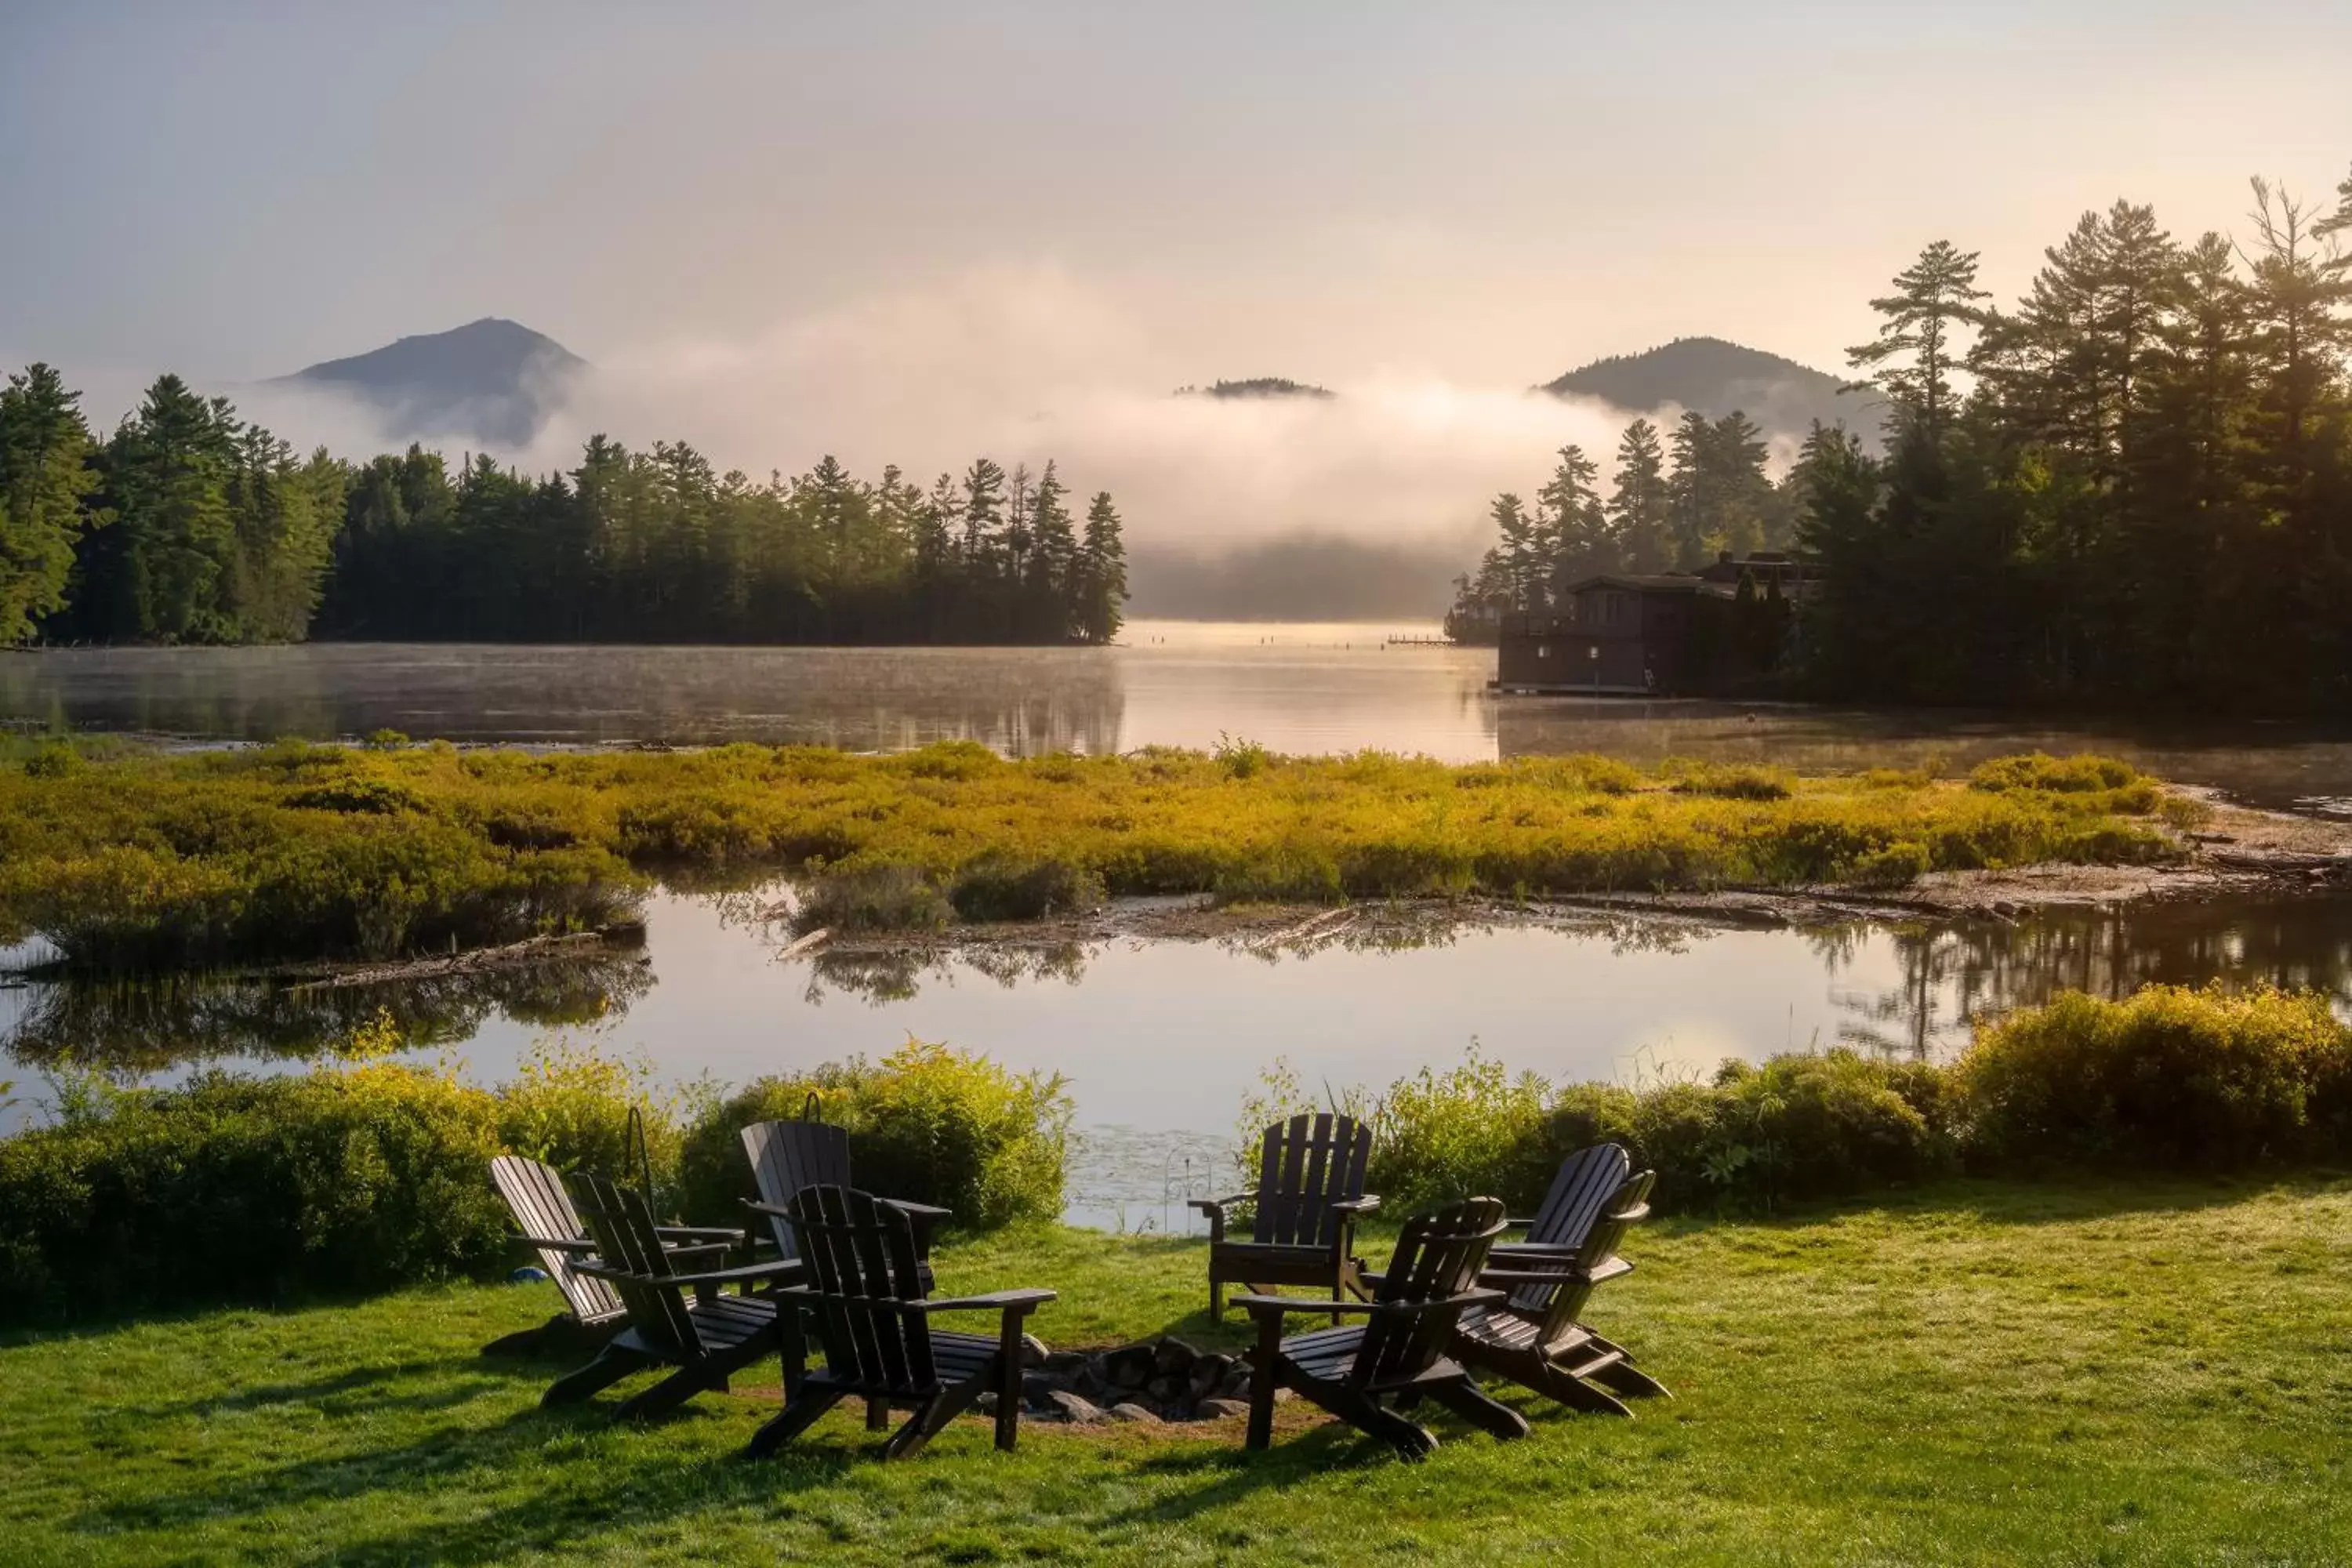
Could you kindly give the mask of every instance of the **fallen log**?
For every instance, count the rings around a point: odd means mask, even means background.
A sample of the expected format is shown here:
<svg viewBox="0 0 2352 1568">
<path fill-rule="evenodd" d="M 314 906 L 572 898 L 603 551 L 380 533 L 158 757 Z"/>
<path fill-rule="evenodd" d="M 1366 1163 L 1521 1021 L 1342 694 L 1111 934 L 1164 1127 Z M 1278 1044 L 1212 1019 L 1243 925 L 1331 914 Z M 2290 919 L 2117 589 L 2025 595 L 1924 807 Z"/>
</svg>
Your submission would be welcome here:
<svg viewBox="0 0 2352 1568">
<path fill-rule="evenodd" d="M 473 949 L 439 956 L 352 967 L 288 986 L 289 994 L 478 973 L 571 956 L 585 950 L 620 947 L 642 941 L 643 926 L 632 925 L 590 931 L 533 937 L 496 947 Z"/>
</svg>

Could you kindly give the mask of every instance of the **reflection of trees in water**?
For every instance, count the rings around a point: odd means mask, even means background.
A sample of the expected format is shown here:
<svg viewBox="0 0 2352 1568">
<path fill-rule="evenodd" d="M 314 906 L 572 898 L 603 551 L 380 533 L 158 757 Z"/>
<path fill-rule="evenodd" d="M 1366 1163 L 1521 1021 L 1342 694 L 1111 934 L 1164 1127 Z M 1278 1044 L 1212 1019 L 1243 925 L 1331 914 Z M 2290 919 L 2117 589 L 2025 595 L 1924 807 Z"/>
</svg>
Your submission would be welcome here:
<svg viewBox="0 0 2352 1568">
<path fill-rule="evenodd" d="M 699 744 L 742 741 L 894 751 L 944 739 L 971 739 L 1019 756 L 1058 750 L 1111 752 L 1120 748 L 1125 693 L 1116 653 L 1101 648 L 557 648 L 522 645 L 488 648 L 438 645 L 325 645 L 268 649 L 60 650 L 0 663 L 0 712 L 44 722 L 257 740 L 364 734 L 387 727 L 422 737 L 563 743 L 655 740 Z"/>
<path fill-rule="evenodd" d="M 471 1037 L 494 1013 L 538 1028 L 580 1025 L 624 1011 L 655 983 L 652 969 L 640 953 L 602 953 L 471 974 L 437 976 L 375 985 L 299 991 L 249 977 L 75 978 L 33 988 L 27 1011 L 4 1041 L 11 1056 L 29 1065 L 48 1066 L 65 1061 L 110 1069 L 152 1071 L 188 1062 L 235 1057 L 305 1057 L 348 1041 L 359 1027 L 388 1015 L 406 1042 L 419 1047 L 457 1042 Z"/>
<path fill-rule="evenodd" d="M 1082 979 L 1094 949 L 1084 943 L 1071 942 L 1037 946 L 977 946 L 943 952 L 821 950 L 810 957 L 811 976 L 803 996 L 812 1005 L 821 1004 L 829 990 L 857 996 L 876 1005 L 916 997 L 926 976 L 952 984 L 959 964 L 1009 989 L 1022 984 L 1052 980 L 1074 984 Z"/>
<path fill-rule="evenodd" d="M 2118 1000 L 2150 984 L 2200 985 L 2218 979 L 2235 987 L 2265 984 L 2326 992 L 2342 1007 L 2352 1006 L 2352 900 L 2303 900 L 2249 905 L 2170 904 L 2047 911 L 2011 924 L 1988 920 L 1952 924 L 1843 927 L 1810 933 L 1807 940 L 1832 974 L 1853 967 L 1866 943 L 1882 935 L 1893 949 L 1903 979 L 1890 990 L 1840 998 L 1857 1017 L 1840 1031 L 1847 1041 L 1895 1053 L 1923 1057 L 1964 1044 L 1975 1021 L 2074 990 Z"/>
</svg>

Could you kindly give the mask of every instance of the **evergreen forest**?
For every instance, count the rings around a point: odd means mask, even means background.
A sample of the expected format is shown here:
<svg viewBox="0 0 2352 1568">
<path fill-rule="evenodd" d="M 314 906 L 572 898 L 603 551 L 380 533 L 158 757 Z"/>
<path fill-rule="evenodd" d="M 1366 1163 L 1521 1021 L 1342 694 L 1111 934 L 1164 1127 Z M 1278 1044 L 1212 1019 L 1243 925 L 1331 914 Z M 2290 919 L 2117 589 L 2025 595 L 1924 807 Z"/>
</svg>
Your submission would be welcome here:
<svg viewBox="0 0 2352 1568">
<path fill-rule="evenodd" d="M 1039 473 L 982 458 L 922 489 L 888 467 L 877 482 L 856 479 L 831 456 L 798 478 L 724 473 L 684 442 L 632 451 L 600 436 L 588 442 L 577 469 L 534 479 L 479 455 L 457 467 L 418 447 L 355 465 L 320 450 L 306 455 L 167 374 L 108 438 L 96 437 L 58 372 L 37 363 L 0 389 L 0 642 L 241 643 L 334 638 L 759 643 L 1101 643 L 1117 635 L 1128 593 L 1120 516 L 1108 491 L 1080 502 L 1050 461 Z"/>
<path fill-rule="evenodd" d="M 1685 416 L 1664 437 L 1646 419 L 1626 429 L 1606 496 L 1591 457 L 1570 446 L 1531 506 L 1511 492 L 1492 502 L 1497 543 L 1457 586 L 1457 625 L 1507 608 L 1546 608 L 1570 582 L 1598 573 L 1691 570 L 1723 551 L 1791 549 L 1818 563 L 1822 576 L 1793 619 L 1783 670 L 1790 691 L 1855 700 L 2340 715 L 2352 709 L 2352 176 L 2315 203 L 2258 178 L 2240 232 L 2175 236 L 2148 205 L 2124 201 L 2087 214 L 2045 257 L 2022 299 L 2003 309 L 1979 284 L 1979 255 L 1938 240 L 1870 304 L 1879 329 L 1848 361 L 1885 406 L 1885 449 L 1841 427 L 1816 426 L 1783 477 L 1769 478 L 1762 437 L 1745 417 Z"/>
</svg>

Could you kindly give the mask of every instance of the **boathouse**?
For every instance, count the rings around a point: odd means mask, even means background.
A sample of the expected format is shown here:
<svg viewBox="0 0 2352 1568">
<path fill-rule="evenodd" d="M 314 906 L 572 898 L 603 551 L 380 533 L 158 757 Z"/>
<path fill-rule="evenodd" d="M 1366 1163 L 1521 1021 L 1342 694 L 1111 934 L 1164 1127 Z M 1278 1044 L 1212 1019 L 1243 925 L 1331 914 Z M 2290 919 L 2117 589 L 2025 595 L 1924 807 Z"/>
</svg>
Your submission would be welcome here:
<svg viewBox="0 0 2352 1568">
<path fill-rule="evenodd" d="M 1500 617 L 1496 687 L 1498 690 L 1608 696 L 1697 695 L 1736 689 L 1769 673 L 1778 663 L 1793 613 L 1819 584 L 1818 567 L 1786 554 L 1758 552 L 1740 559 L 1726 553 L 1700 572 L 1649 574 L 1601 574 L 1577 581 L 1549 608 L 1510 612 Z"/>
</svg>

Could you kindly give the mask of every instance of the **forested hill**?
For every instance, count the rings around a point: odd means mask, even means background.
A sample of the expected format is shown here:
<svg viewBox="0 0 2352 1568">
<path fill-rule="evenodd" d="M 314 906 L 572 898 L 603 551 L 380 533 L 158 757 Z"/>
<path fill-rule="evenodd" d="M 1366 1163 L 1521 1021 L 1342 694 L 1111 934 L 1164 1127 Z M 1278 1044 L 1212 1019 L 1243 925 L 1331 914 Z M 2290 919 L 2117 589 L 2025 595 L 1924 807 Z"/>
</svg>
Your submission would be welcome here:
<svg viewBox="0 0 2352 1568">
<path fill-rule="evenodd" d="M 331 385 L 357 395 L 381 413 L 384 438 L 395 440 L 461 437 L 488 446 L 520 447 L 530 442 L 561 402 L 570 382 L 589 366 L 551 339 L 511 321 L 485 318 L 446 331 L 406 337 L 366 353 L 311 365 L 279 382 Z"/>
<path fill-rule="evenodd" d="M 1867 391 L 1845 391 L 1847 381 L 1780 356 L 1711 337 L 1683 338 L 1640 353 L 1606 357 L 1562 375 L 1540 388 L 1556 395 L 1593 397 L 1629 414 L 1645 414 L 1672 405 L 1717 421 L 1736 410 L 1743 412 L 1769 436 L 1802 439 L 1816 421 L 1874 437 L 1881 425 L 1880 397 Z"/>
</svg>

